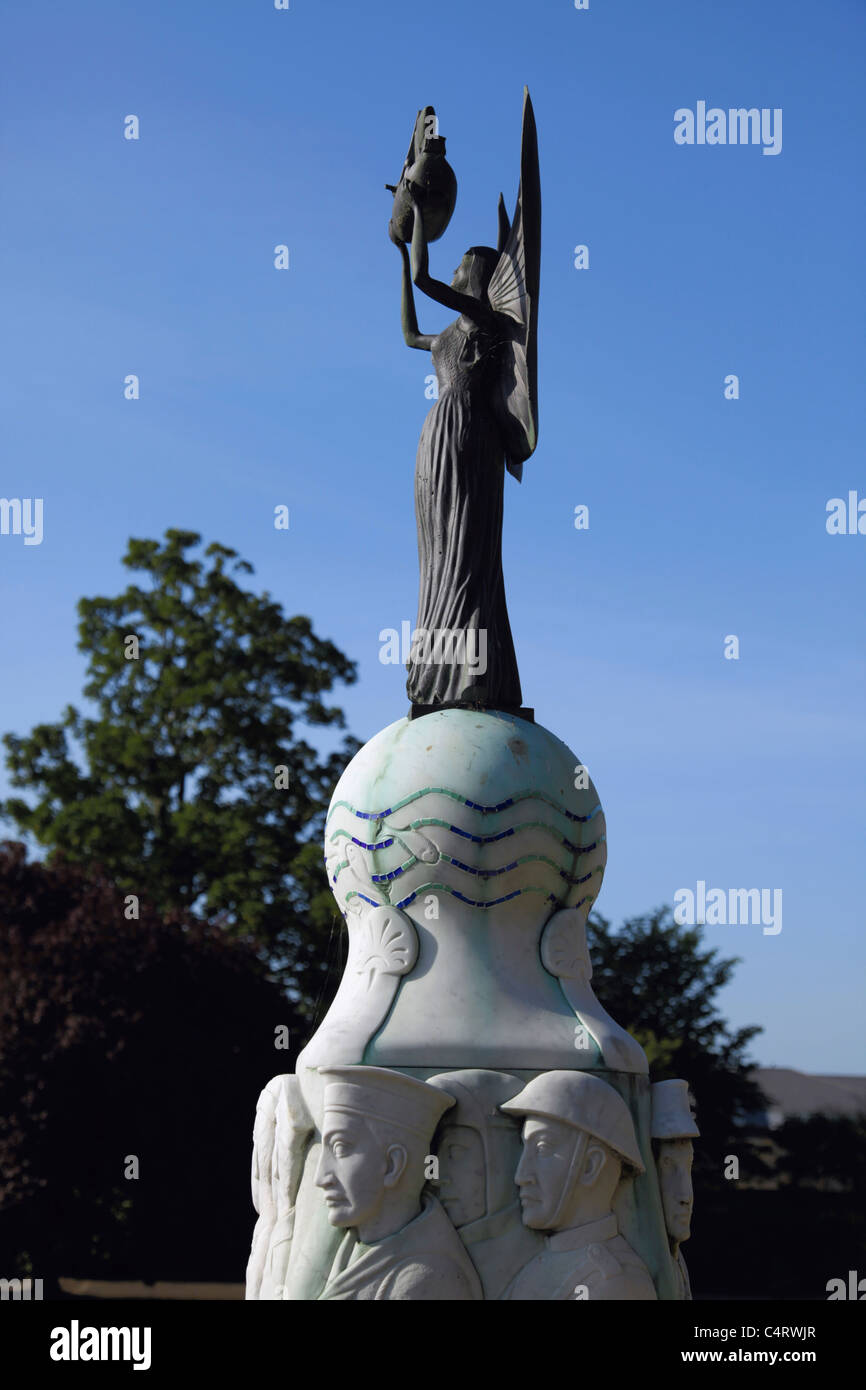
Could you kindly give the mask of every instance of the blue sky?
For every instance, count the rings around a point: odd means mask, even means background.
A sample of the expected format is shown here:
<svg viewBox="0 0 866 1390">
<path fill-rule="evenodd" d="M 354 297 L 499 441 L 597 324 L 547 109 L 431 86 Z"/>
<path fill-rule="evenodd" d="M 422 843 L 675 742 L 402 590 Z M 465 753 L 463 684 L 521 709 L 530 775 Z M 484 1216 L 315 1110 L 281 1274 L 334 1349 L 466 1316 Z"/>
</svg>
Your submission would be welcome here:
<svg viewBox="0 0 866 1390">
<path fill-rule="evenodd" d="M 404 670 L 378 662 L 380 630 L 414 618 L 418 587 L 412 477 L 430 359 L 403 346 L 399 323 L 399 257 L 385 234 L 391 197 L 418 107 L 434 103 L 460 190 L 450 230 L 431 250 L 432 272 L 446 279 L 468 245 L 495 241 L 497 196 L 516 197 L 522 87 L 529 84 L 537 116 L 544 206 L 540 322 L 540 444 L 519 486 L 507 478 L 504 565 L 525 701 L 588 765 L 607 811 L 610 858 L 598 909 L 615 921 L 668 901 L 684 886 L 781 888 L 784 929 L 771 937 L 758 924 L 706 927 L 707 940 L 743 960 L 721 1002 L 732 1023 L 764 1025 L 753 1051 L 759 1062 L 841 1074 L 866 1067 L 860 1029 L 864 981 L 864 536 L 826 534 L 826 501 L 866 487 L 863 459 L 864 6 L 854 0 L 736 0 L 725 5 L 591 1 L 586 13 L 564 0 L 447 0 L 434 6 L 294 0 L 284 13 L 267 1 L 90 4 L 7 7 L 2 107 L 4 340 L 2 348 L 3 496 L 44 498 L 43 544 L 0 535 L 4 627 L 1 729 L 23 731 L 80 698 L 83 664 L 75 645 L 76 599 L 122 588 L 125 540 L 183 526 L 234 547 L 256 567 L 255 581 L 359 662 L 360 683 L 342 695 L 352 731 L 364 739 L 405 712 Z M 783 150 L 674 144 L 674 110 L 697 105 L 783 109 Z M 421 331 L 444 328 L 448 313 L 418 297 Z M 273 508 L 290 506 L 290 531 L 273 530 Z M 123 399 L 126 374 L 140 375 L 141 399 Z M 290 270 L 274 270 L 273 248 L 289 245 Z M 122 138 L 126 115 L 140 117 L 140 140 Z M 740 660 L 724 660 L 726 635 L 740 637 Z M 573 528 L 575 505 L 590 507 L 589 530 Z M 589 246 L 589 270 L 573 268 L 575 245 Z M 740 399 L 724 399 L 726 374 L 740 377 Z"/>
</svg>

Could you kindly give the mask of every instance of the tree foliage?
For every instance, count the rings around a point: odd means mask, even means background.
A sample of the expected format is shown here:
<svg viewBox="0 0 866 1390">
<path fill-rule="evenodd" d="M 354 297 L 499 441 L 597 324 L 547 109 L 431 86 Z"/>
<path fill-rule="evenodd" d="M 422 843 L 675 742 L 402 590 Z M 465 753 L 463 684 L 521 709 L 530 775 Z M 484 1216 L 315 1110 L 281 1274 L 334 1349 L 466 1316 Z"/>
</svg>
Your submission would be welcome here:
<svg viewBox="0 0 866 1390">
<path fill-rule="evenodd" d="M 191 531 L 168 530 L 164 542 L 132 538 L 122 563 L 142 577 L 117 596 L 79 600 L 79 648 L 88 658 L 85 692 L 92 714 L 68 706 L 57 723 L 37 725 L 27 736 L 4 736 L 12 786 L 32 792 L 35 802 L 14 795 L 0 805 L 0 814 L 71 862 L 100 864 L 121 890 L 145 895 L 163 912 L 176 908 L 220 916 L 228 930 L 252 935 L 281 963 L 287 983 L 308 1000 L 320 990 L 324 935 L 336 916 L 322 868 L 320 846 L 323 815 L 334 783 L 358 744 L 349 738 L 331 755 L 321 758 L 299 731 L 299 725 L 345 727 L 342 711 L 325 700 L 335 681 L 354 682 L 355 666 L 332 643 L 315 635 L 309 617 L 288 617 L 268 593 L 254 594 L 233 576 L 252 574 L 252 567 L 223 545 L 210 544 L 201 559 L 189 555 L 202 538 Z"/>
<path fill-rule="evenodd" d="M 593 965 L 593 988 L 607 1011 L 647 1049 L 652 1081 L 680 1077 L 688 1081 L 694 1095 L 701 1138 L 695 1147 L 695 1170 L 705 1181 L 722 1180 L 724 1155 L 735 1152 L 741 1159 L 741 1169 L 763 1170 L 738 1127 L 764 1103 L 762 1093 L 749 1074 L 755 1065 L 746 1054 L 750 1042 L 763 1030 L 757 1025 L 731 1031 L 717 1007 L 716 995 L 729 981 L 739 960 L 719 957 L 718 950 L 704 947 L 700 928 L 676 925 L 670 906 L 627 920 L 615 932 L 607 920 L 595 914 L 588 923 L 588 939 Z"/>
</svg>

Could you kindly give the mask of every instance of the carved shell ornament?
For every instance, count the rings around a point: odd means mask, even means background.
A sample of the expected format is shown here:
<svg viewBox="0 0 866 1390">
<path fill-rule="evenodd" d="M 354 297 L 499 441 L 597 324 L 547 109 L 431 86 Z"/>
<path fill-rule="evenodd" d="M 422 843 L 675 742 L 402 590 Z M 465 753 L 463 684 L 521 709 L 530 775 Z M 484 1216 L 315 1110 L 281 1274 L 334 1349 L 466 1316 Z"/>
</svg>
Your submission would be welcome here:
<svg viewBox="0 0 866 1390">
<path fill-rule="evenodd" d="M 375 977 L 380 974 L 402 976 L 412 969 L 418 957 L 418 940 L 412 921 L 398 910 L 381 907 L 370 909 L 358 926 L 355 973 L 367 977 L 367 988 L 371 986 Z"/>
<path fill-rule="evenodd" d="M 576 979 L 588 982 L 592 979 L 592 966 L 586 942 L 585 916 L 578 908 L 567 908 L 554 913 L 543 932 L 540 945 L 541 962 L 549 972 L 559 979 Z"/>
</svg>

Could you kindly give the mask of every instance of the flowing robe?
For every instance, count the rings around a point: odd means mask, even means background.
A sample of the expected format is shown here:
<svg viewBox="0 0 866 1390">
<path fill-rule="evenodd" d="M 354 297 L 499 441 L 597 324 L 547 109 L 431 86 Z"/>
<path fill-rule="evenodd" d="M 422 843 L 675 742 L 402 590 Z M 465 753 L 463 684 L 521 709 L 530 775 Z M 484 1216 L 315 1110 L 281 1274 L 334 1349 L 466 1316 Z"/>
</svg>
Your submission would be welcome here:
<svg viewBox="0 0 866 1390">
<path fill-rule="evenodd" d="M 433 340 L 432 354 L 440 396 L 424 421 L 416 459 L 415 498 L 420 574 L 417 635 L 410 658 L 407 691 L 414 705 L 465 703 L 516 711 L 521 705 L 521 688 L 506 605 L 501 556 L 505 452 L 492 404 L 497 372 L 502 370 L 500 344 L 490 333 L 458 319 Z"/>
</svg>

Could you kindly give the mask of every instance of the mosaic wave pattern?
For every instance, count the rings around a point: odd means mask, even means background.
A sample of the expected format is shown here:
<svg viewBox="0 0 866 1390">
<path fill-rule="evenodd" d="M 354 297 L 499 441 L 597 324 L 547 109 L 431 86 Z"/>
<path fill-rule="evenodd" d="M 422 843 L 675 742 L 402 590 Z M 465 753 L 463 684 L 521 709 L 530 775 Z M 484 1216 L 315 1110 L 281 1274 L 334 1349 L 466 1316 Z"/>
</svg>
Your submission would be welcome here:
<svg viewBox="0 0 866 1390">
<path fill-rule="evenodd" d="M 494 908 L 525 895 L 541 896 L 552 906 L 590 906 L 599 893 L 606 857 L 605 823 L 601 805 L 595 800 L 583 814 L 568 808 L 545 792 L 528 787 L 502 801 L 487 805 L 470 799 L 448 787 L 434 786 L 421 789 L 388 806 L 357 806 L 345 799 L 336 800 L 329 812 L 325 838 L 328 878 L 343 912 L 353 913 L 365 903 L 406 908 L 430 894 L 446 894 L 474 908 Z"/>
</svg>

